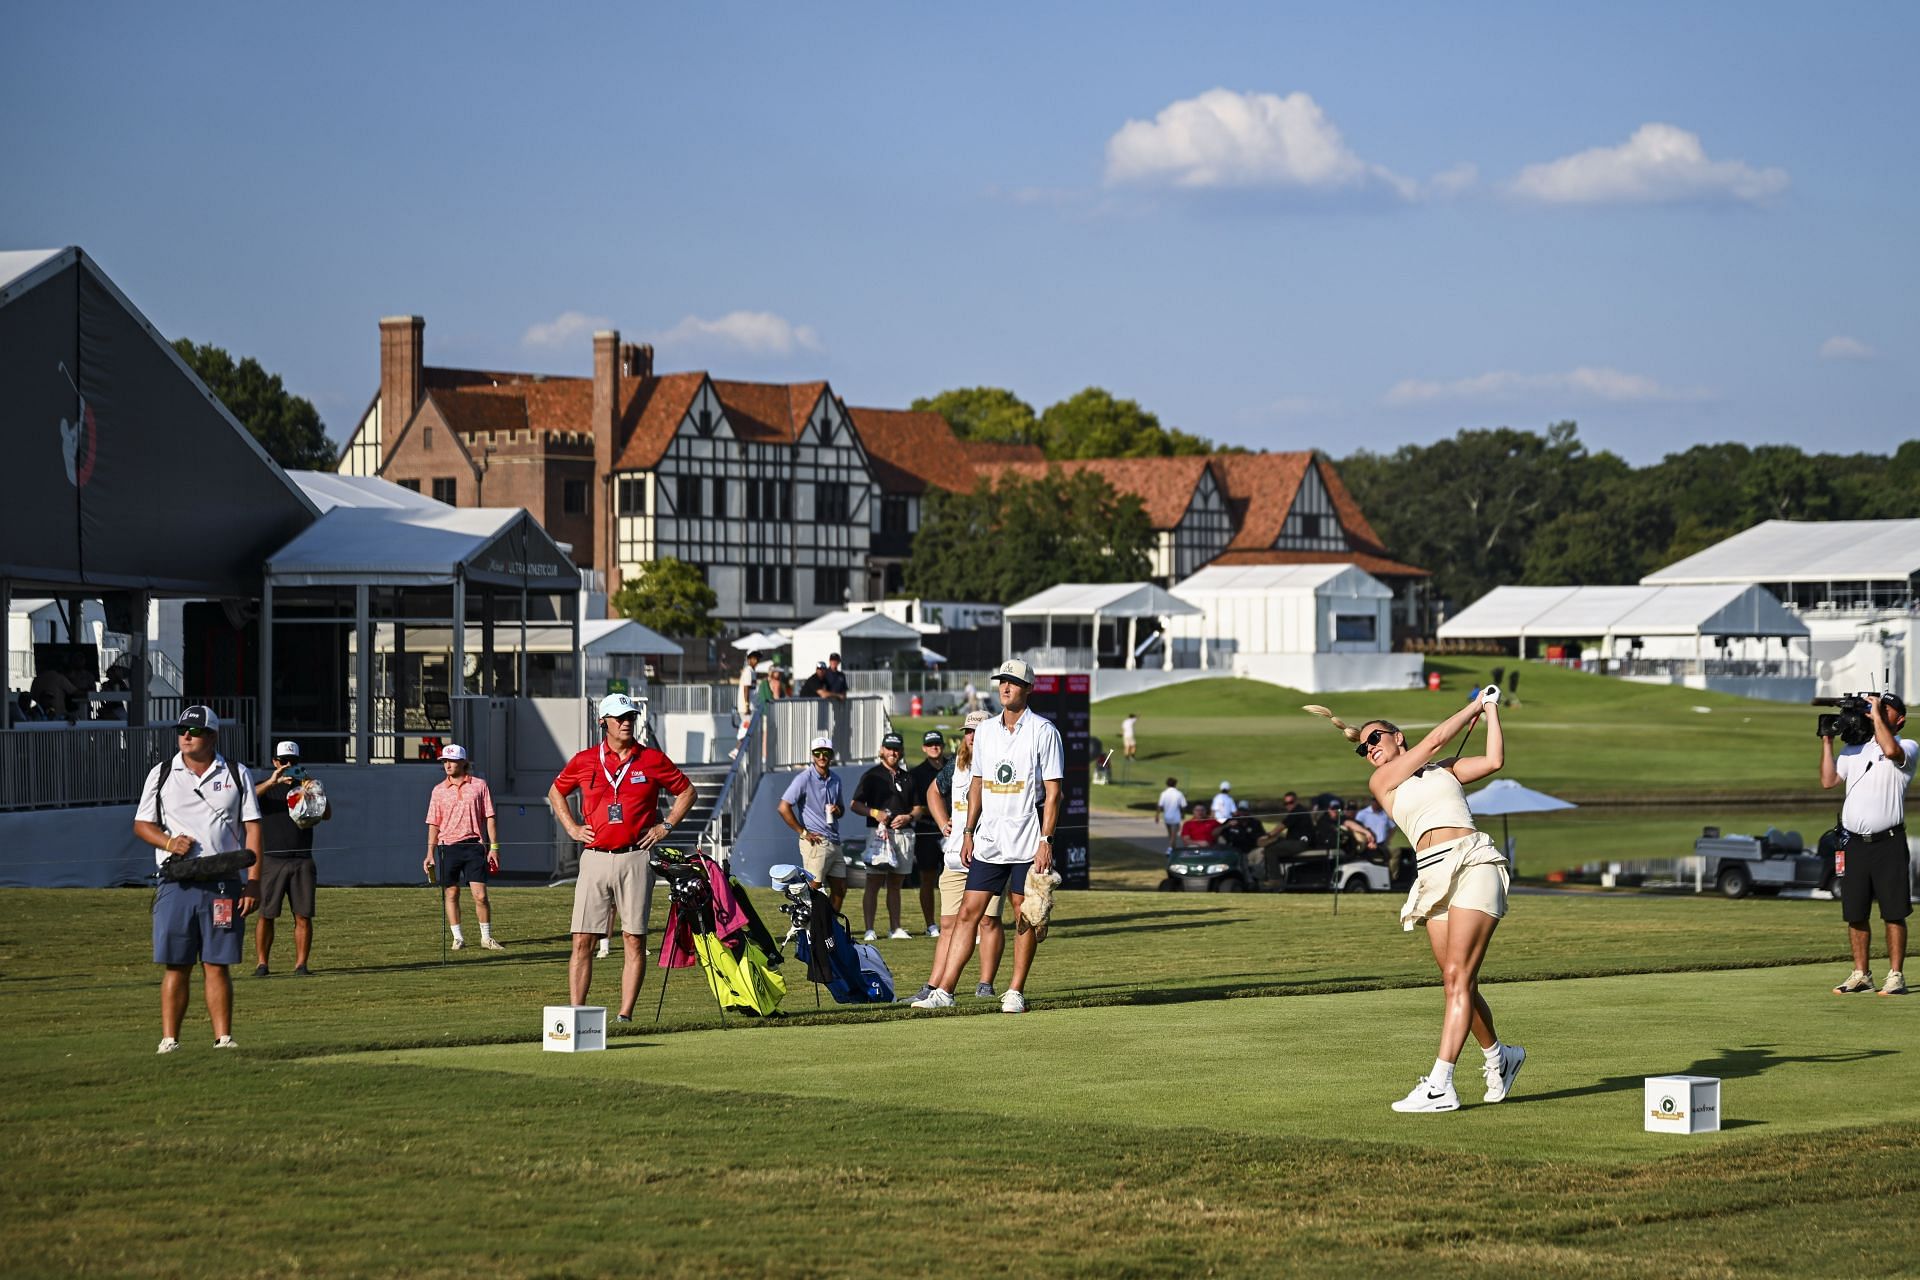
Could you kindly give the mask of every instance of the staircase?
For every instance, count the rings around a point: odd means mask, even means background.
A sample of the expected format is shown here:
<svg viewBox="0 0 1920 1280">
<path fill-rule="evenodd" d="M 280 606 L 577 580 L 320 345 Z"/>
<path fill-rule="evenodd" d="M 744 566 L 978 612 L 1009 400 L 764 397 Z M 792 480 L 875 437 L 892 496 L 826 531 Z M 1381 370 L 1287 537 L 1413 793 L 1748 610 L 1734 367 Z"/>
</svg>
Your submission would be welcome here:
<svg viewBox="0 0 1920 1280">
<path fill-rule="evenodd" d="M 694 785 L 698 793 L 695 805 L 664 842 L 665 847 L 684 855 L 695 851 L 713 816 L 715 803 L 731 769 L 730 764 L 684 765 L 682 771 Z"/>
</svg>

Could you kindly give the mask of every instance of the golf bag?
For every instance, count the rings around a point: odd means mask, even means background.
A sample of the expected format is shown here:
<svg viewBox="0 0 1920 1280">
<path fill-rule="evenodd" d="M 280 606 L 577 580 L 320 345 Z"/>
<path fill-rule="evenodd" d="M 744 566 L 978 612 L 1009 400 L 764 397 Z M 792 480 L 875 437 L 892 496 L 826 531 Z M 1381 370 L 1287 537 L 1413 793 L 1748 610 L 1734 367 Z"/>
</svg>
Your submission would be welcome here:
<svg viewBox="0 0 1920 1280">
<path fill-rule="evenodd" d="M 809 979 L 826 987 L 837 1004 L 891 1003 L 895 995 L 890 970 L 876 948 L 853 940 L 844 916 L 834 913 L 829 895 L 815 888 L 805 872 L 798 872 L 796 878 L 780 884 L 785 898 L 780 909 L 792 919 L 796 958 L 806 965 Z"/>
<path fill-rule="evenodd" d="M 655 855 L 650 870 L 668 883 L 671 906 L 659 962 L 663 969 L 698 964 L 722 1009 L 736 1009 L 764 1016 L 776 1012 L 786 992 L 785 981 L 768 966 L 778 962 L 778 951 L 767 952 L 751 938 L 753 920 L 729 886 L 733 883 L 713 860 L 697 854 L 684 859 Z M 771 942 L 762 925 L 757 932 Z"/>
</svg>

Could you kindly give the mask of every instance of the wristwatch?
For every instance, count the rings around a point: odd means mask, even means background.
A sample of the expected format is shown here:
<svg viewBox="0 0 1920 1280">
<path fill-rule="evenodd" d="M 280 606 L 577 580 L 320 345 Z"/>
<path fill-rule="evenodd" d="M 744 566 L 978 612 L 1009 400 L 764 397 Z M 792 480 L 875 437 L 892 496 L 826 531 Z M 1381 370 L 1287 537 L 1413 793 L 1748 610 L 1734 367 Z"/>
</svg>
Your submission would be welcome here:
<svg viewBox="0 0 1920 1280">
<path fill-rule="evenodd" d="M 1042 834 L 1039 839 L 1050 844 L 1054 842 L 1054 838 L 1051 834 Z"/>
</svg>

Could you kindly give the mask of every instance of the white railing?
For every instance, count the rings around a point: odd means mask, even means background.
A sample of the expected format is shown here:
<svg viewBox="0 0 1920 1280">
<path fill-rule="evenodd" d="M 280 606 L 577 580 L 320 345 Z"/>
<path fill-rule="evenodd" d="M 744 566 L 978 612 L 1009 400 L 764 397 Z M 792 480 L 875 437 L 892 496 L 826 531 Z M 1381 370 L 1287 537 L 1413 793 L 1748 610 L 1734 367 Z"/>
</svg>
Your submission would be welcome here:
<svg viewBox="0 0 1920 1280">
<path fill-rule="evenodd" d="M 1737 659 L 1691 658 L 1639 659 L 1616 659 L 1594 664 L 1597 668 L 1610 674 L 1638 677 L 1652 676 L 1726 678 L 1748 678 L 1771 677 L 1805 679 L 1813 676 L 1811 664 L 1806 660 L 1783 659 Z"/>
<path fill-rule="evenodd" d="M 748 808 L 761 780 L 768 773 L 806 766 L 812 740 L 822 735 L 832 740 L 841 763 L 873 760 L 890 725 L 884 697 L 856 695 L 845 700 L 808 698 L 783 699 L 759 706 L 717 797 L 709 821 L 699 837 L 698 848 L 719 860 L 727 859 L 734 839 L 744 826 Z"/>
<path fill-rule="evenodd" d="M 655 715 L 676 714 L 722 715 L 738 710 L 739 686 L 733 683 L 696 683 L 692 684 L 665 684 L 650 686 L 646 692 Z"/>
<path fill-rule="evenodd" d="M 0 734 L 0 810 L 49 809 L 87 805 L 128 804 L 137 801 L 149 770 L 175 750 L 176 736 L 173 723 L 135 727 L 93 721 L 74 726 L 55 723 L 29 724 Z"/>
</svg>

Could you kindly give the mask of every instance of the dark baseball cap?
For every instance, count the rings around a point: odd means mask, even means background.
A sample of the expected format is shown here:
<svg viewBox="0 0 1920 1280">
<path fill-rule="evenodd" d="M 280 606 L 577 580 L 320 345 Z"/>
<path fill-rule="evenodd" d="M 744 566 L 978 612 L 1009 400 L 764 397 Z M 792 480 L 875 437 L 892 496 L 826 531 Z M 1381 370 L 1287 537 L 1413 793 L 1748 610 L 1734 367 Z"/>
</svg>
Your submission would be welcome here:
<svg viewBox="0 0 1920 1280">
<path fill-rule="evenodd" d="M 881 740 L 881 749 L 903 749 L 904 741 L 900 735 L 889 731 Z"/>
<path fill-rule="evenodd" d="M 842 655 L 837 652 L 829 654 L 829 661 L 842 661 Z"/>
<path fill-rule="evenodd" d="M 220 728 L 218 717 L 208 706 L 196 704 L 185 708 L 181 713 L 176 723 L 176 728 L 186 728 L 190 727 L 216 731 Z"/>
<path fill-rule="evenodd" d="M 938 730 L 929 730 L 923 736 L 922 745 L 944 745 L 944 737 Z"/>
</svg>

